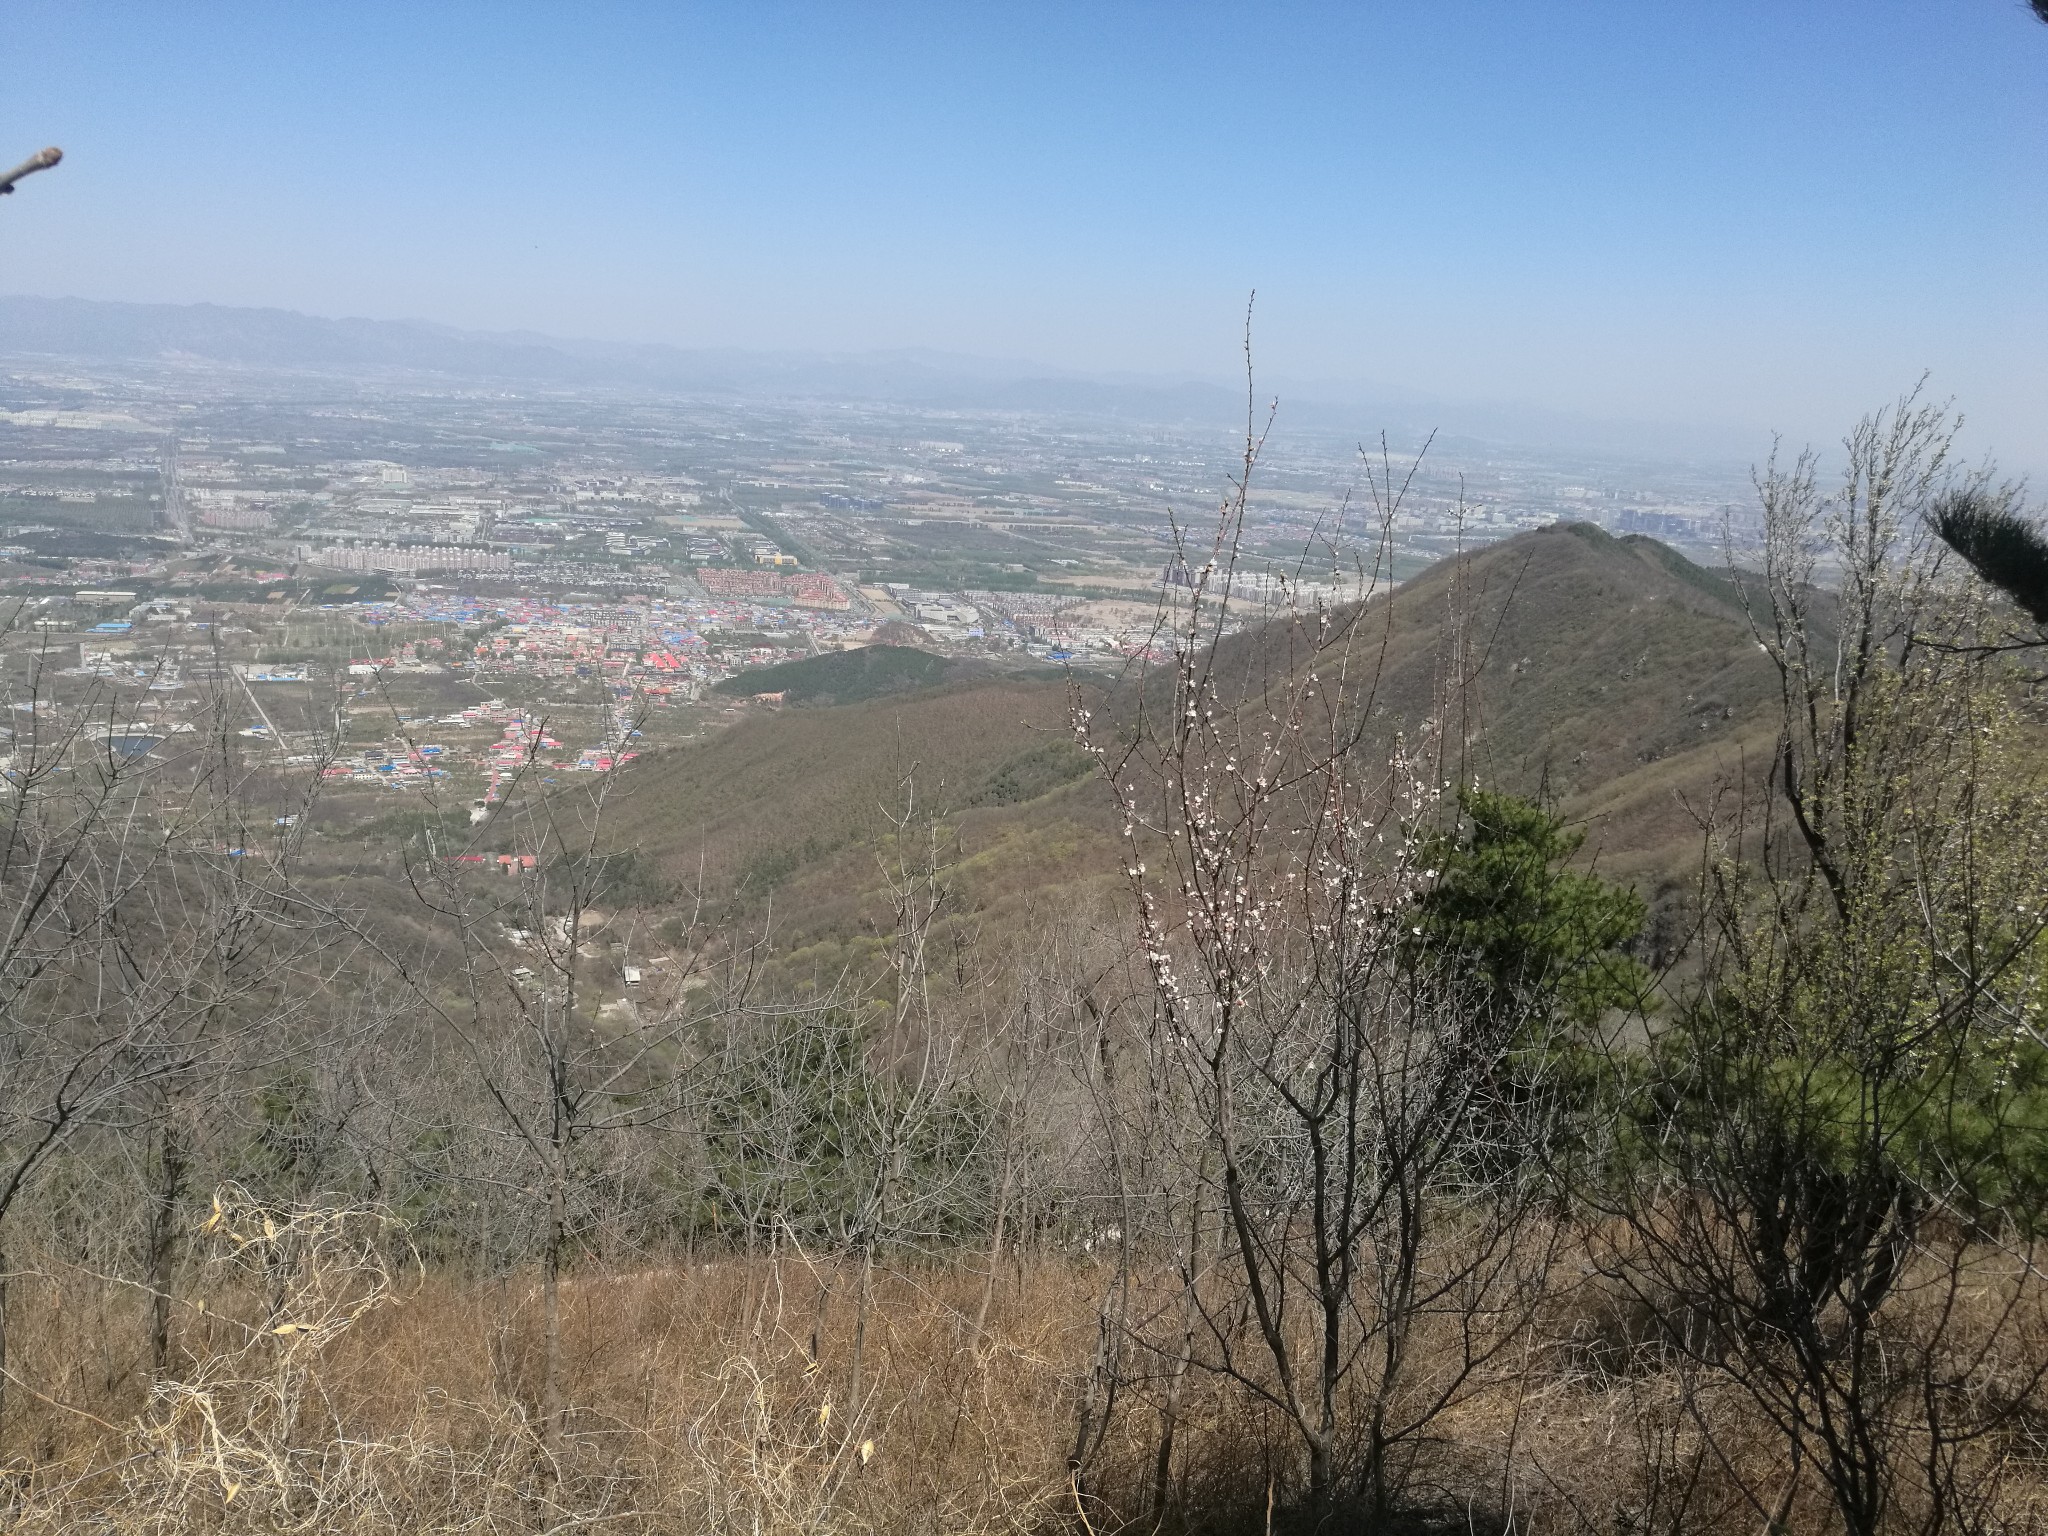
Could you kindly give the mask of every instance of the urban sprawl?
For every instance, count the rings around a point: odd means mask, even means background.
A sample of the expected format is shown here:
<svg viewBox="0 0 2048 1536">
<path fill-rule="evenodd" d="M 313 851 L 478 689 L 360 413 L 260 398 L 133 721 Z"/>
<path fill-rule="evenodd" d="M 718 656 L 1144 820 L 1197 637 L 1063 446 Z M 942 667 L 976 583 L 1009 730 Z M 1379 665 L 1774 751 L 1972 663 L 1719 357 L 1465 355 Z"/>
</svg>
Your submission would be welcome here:
<svg viewBox="0 0 2048 1536">
<path fill-rule="evenodd" d="M 112 735 L 148 751 L 210 687 L 247 705 L 244 737 L 286 759 L 309 760 L 317 720 L 346 722 L 345 750 L 323 770 L 337 782 L 362 786 L 460 780 L 486 806 L 514 771 L 602 771 L 652 743 L 695 735 L 778 700 L 719 683 L 778 662 L 881 642 L 1018 666 L 1118 667 L 1171 644 L 1160 623 L 1199 578 L 1244 440 L 1229 422 L 1174 427 L 836 402 L 665 400 L 389 387 L 181 366 L 104 368 L 18 358 L 0 364 L 0 589 L 14 618 L 4 642 L 16 711 L 39 709 L 38 678 L 109 689 L 121 700 Z M 1565 518 L 1712 547 L 1743 487 L 1731 473 L 1557 458 L 1463 444 L 1433 448 L 1417 470 L 1360 457 L 1355 441 L 1279 432 L 1269 442 L 1248 510 L 1233 604 L 1248 619 L 1283 603 L 1343 602 L 1452 551 Z M 1388 476 L 1406 492 L 1388 518 Z"/>
</svg>

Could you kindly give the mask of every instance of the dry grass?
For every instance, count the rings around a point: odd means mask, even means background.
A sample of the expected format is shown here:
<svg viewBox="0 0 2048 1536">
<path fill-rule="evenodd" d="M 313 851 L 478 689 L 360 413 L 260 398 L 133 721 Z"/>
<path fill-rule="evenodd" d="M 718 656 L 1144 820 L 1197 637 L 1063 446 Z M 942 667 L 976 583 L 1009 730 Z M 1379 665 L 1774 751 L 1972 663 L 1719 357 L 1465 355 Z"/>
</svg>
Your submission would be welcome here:
<svg viewBox="0 0 2048 1536">
<path fill-rule="evenodd" d="M 55 1268 L 15 1285 L 9 1487 L 12 1530 L 545 1531 L 1003 1531 L 1041 1528 L 1063 1494 L 1074 1372 L 1085 1369 L 1094 1334 L 1094 1277 L 1055 1265 L 1009 1275 L 993 1327 L 974 1329 L 986 1280 L 969 1272 L 878 1274 L 872 1294 L 858 1401 L 851 1396 L 856 1273 L 802 1259 L 715 1262 L 569 1280 L 563 1292 L 564 1373 L 572 1408 L 554 1437 L 539 1420 L 542 1299 L 530 1279 L 477 1283 L 420 1273 L 365 1216 L 330 1213 L 325 1252 L 291 1255 L 287 1230 L 206 1264 L 184 1298 L 177 1367 L 148 1391 L 119 1344 L 143 1337 L 139 1296 Z"/>
<path fill-rule="evenodd" d="M 1279 1423 L 1229 1382 L 1195 1374 L 1182 1405 L 1167 1509 L 1150 1507 L 1161 1417 L 1158 1360 L 1127 1347 L 1117 1413 L 1078 1493 L 1067 1464 L 1099 1339 L 1098 1308 L 1110 1275 L 1090 1260 L 1051 1258 L 1001 1265 L 993 1291 L 973 1264 L 876 1273 L 855 1397 L 858 1271 L 793 1254 L 575 1277 L 563 1289 L 563 1364 L 571 1410 L 556 1436 L 541 1423 L 541 1296 L 530 1278 L 480 1282 L 419 1271 L 398 1235 L 368 1212 L 317 1209 L 271 1225 L 230 1198 L 182 1289 L 177 1362 L 151 1386 L 133 1356 L 143 1336 L 139 1294 L 53 1265 L 15 1284 L 4 1515 L 10 1531 L 601 1532 L 808 1533 L 1264 1530 L 1270 1489 L 1284 1502 L 1294 1451 Z M 1762 1528 L 1755 1506 L 1785 1485 L 1778 1441 L 1726 1384 L 1680 1370 L 1645 1344 L 1642 1325 L 1589 1279 L 1563 1289 L 1536 1326 L 1443 1418 L 1416 1463 L 1408 1497 L 1420 1529 L 1703 1533 Z M 1982 1476 L 1997 1488 L 1986 1529 L 2048 1530 L 2048 1477 L 2022 1429 L 1982 1448 Z M 1812 1478 L 1792 1489 L 1786 1531 L 1834 1528 Z M 2048 1329 L 2032 1326 L 2021 1349 L 2048 1348 Z"/>
</svg>

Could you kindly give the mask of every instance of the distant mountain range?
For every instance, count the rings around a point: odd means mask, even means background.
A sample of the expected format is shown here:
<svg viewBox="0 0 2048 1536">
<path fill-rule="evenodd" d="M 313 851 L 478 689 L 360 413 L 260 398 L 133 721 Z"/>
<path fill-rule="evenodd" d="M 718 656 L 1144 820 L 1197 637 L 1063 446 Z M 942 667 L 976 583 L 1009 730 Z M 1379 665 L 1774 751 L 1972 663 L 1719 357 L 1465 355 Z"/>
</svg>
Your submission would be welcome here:
<svg viewBox="0 0 2048 1536">
<path fill-rule="evenodd" d="M 931 408 L 1011 411 L 1166 424 L 1240 425 L 1244 407 L 1243 388 L 1197 381 L 1092 376 L 1033 363 L 912 350 L 853 354 L 742 351 L 565 339 L 524 332 L 477 333 L 426 322 L 319 318 L 286 310 L 0 296 L 0 353 L 106 363 L 187 360 L 251 369 L 370 378 L 435 378 L 529 388 L 862 401 Z M 1656 424 L 1601 421 L 1525 405 L 1440 401 L 1341 381 L 1262 382 L 1284 398 L 1283 428 L 1373 436 L 1383 430 L 1410 437 L 1435 429 L 1453 437 L 1545 447 L 1748 462 L 1757 444 L 1733 433 Z"/>
</svg>

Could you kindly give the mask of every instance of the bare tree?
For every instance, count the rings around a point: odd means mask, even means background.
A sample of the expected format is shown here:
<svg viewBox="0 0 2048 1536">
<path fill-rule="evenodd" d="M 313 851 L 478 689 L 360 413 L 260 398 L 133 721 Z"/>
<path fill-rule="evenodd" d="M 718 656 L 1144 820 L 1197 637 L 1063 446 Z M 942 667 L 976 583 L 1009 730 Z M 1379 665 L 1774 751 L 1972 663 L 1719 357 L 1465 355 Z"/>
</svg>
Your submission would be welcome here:
<svg viewBox="0 0 2048 1536">
<path fill-rule="evenodd" d="M 1432 726 L 1403 739 L 1378 716 L 1386 608 L 1285 599 L 1263 613 L 1234 594 L 1263 437 L 1254 422 L 1207 555 L 1183 554 L 1189 580 L 1160 626 L 1173 659 L 1136 685 L 1121 719 L 1075 704 L 1075 735 L 1096 758 L 1123 814 L 1126 868 L 1157 1008 L 1160 1042 L 1191 1120 L 1186 1156 L 1220 1225 L 1214 1262 L 1188 1289 L 1203 1346 L 1198 1359 L 1268 1404 L 1293 1428 L 1306 1461 L 1304 1502 L 1319 1519 L 1353 1500 L 1382 1518 L 1401 1496 L 1403 1472 L 1426 1430 L 1516 1332 L 1515 1309 L 1544 1263 L 1543 1247 L 1515 1243 L 1537 1193 L 1532 1182 L 1484 1175 L 1518 1162 L 1472 1157 L 1481 1108 L 1517 1030 L 1507 1010 L 1477 1007 L 1455 963 L 1420 941 L 1414 906 L 1435 875 L 1422 863 L 1447 785 Z M 1409 483 L 1384 457 L 1367 463 L 1373 559 L 1350 578 L 1359 598 L 1389 585 L 1392 528 Z M 1454 638 L 1437 712 L 1450 713 L 1464 663 Z M 1423 1329 L 1441 1324 L 1426 1357 L 1417 1351 Z"/>
<path fill-rule="evenodd" d="M 254 789 L 257 770 L 238 761 L 217 700 L 202 702 L 187 734 L 145 735 L 126 722 L 120 698 L 95 681 L 69 700 L 53 691 L 47 658 L 35 658 L 0 809 L 0 899 L 7 923 L 0 954 L 0 1239 L 46 1165 L 86 1134 L 113 1138 L 141 1158 L 144 1193 L 143 1284 L 149 1295 L 147 1355 L 153 1371 L 166 1364 L 176 1239 L 192 1169 L 188 1102 L 228 1081 L 243 1046 L 266 1031 L 281 1039 L 286 1021 L 324 995 L 335 959 L 292 902 L 297 817 L 284 832 Z M 5 1385 L 5 1262 L 0 1260 L 0 1392 Z"/>
</svg>

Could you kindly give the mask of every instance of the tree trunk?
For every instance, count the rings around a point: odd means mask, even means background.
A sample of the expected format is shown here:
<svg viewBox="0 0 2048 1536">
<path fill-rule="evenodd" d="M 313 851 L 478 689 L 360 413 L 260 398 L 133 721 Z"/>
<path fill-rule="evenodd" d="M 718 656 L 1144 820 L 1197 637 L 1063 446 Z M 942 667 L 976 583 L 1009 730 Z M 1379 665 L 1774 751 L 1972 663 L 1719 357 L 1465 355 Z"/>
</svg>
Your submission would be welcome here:
<svg viewBox="0 0 2048 1536">
<path fill-rule="evenodd" d="M 1096 1351 L 1077 1410 L 1076 1437 L 1068 1461 L 1070 1481 L 1078 1508 L 1087 1496 L 1084 1481 L 1087 1466 L 1099 1437 L 1098 1414 L 1098 1391 L 1108 1366 L 1108 1319 L 1099 1313 Z"/>
<path fill-rule="evenodd" d="M 1014 1172 L 1014 1160 L 1006 1157 L 1003 1176 L 998 1194 L 987 1268 L 986 1282 L 974 1326 L 977 1349 L 985 1335 L 995 1293 L 1005 1234 L 1005 1226 Z"/>
<path fill-rule="evenodd" d="M 857 1296 L 856 1321 L 851 1357 L 845 1424 L 848 1436 L 854 1433 L 860 1410 L 866 1336 L 872 1303 L 873 1252 L 871 1243 L 864 1246 Z"/>
<path fill-rule="evenodd" d="M 1196 1286 L 1203 1267 L 1201 1205 L 1199 1197 L 1191 1199 L 1186 1264 L 1183 1275 L 1181 1340 L 1173 1371 L 1169 1379 L 1161 1411 L 1161 1434 L 1154 1467 L 1152 1506 L 1155 1528 L 1165 1521 L 1172 1495 L 1171 1468 L 1184 1385 L 1192 1364 L 1198 1315 Z"/>
<path fill-rule="evenodd" d="M 1154 1469 L 1151 1505 L 1155 1526 L 1163 1522 L 1168 1514 L 1172 1491 L 1171 1471 L 1183 1386 L 1191 1364 L 1194 1337 L 1191 1320 L 1183 1338 L 1161 1407 L 1161 1428 Z"/>
<path fill-rule="evenodd" d="M 160 1138 L 156 1185 L 152 1195 L 148 1222 L 145 1283 L 149 1294 L 149 1359 L 152 1375 L 159 1377 L 168 1369 L 172 1296 L 178 1232 L 177 1211 L 184 1194 L 189 1164 L 185 1149 L 174 1123 L 167 1120 Z"/>
<path fill-rule="evenodd" d="M 1313 1528 L 1322 1529 L 1333 1510 L 1335 1479 L 1330 1435 L 1324 1430 L 1308 1436 L 1309 1462 L 1308 1511 Z"/>
<path fill-rule="evenodd" d="M 544 1374 L 542 1394 L 543 1444 L 551 1460 L 558 1454 L 562 1419 L 560 1282 L 567 1226 L 564 1172 L 558 1167 L 550 1169 L 548 1231 L 543 1254 Z"/>
<path fill-rule="evenodd" d="M 1790 1443 L 1790 1465 L 1784 1487 L 1776 1504 L 1768 1516 L 1762 1536 L 1784 1536 L 1799 1482 L 1803 1459 L 1803 1444 L 1795 1436 Z"/>
<path fill-rule="evenodd" d="M 8 1378 L 6 1374 L 7 1362 L 7 1333 L 9 1281 L 8 1270 L 8 1258 L 4 1250 L 0 1250 L 0 1464 L 4 1464 L 7 1443 L 5 1433 Z"/>
</svg>

